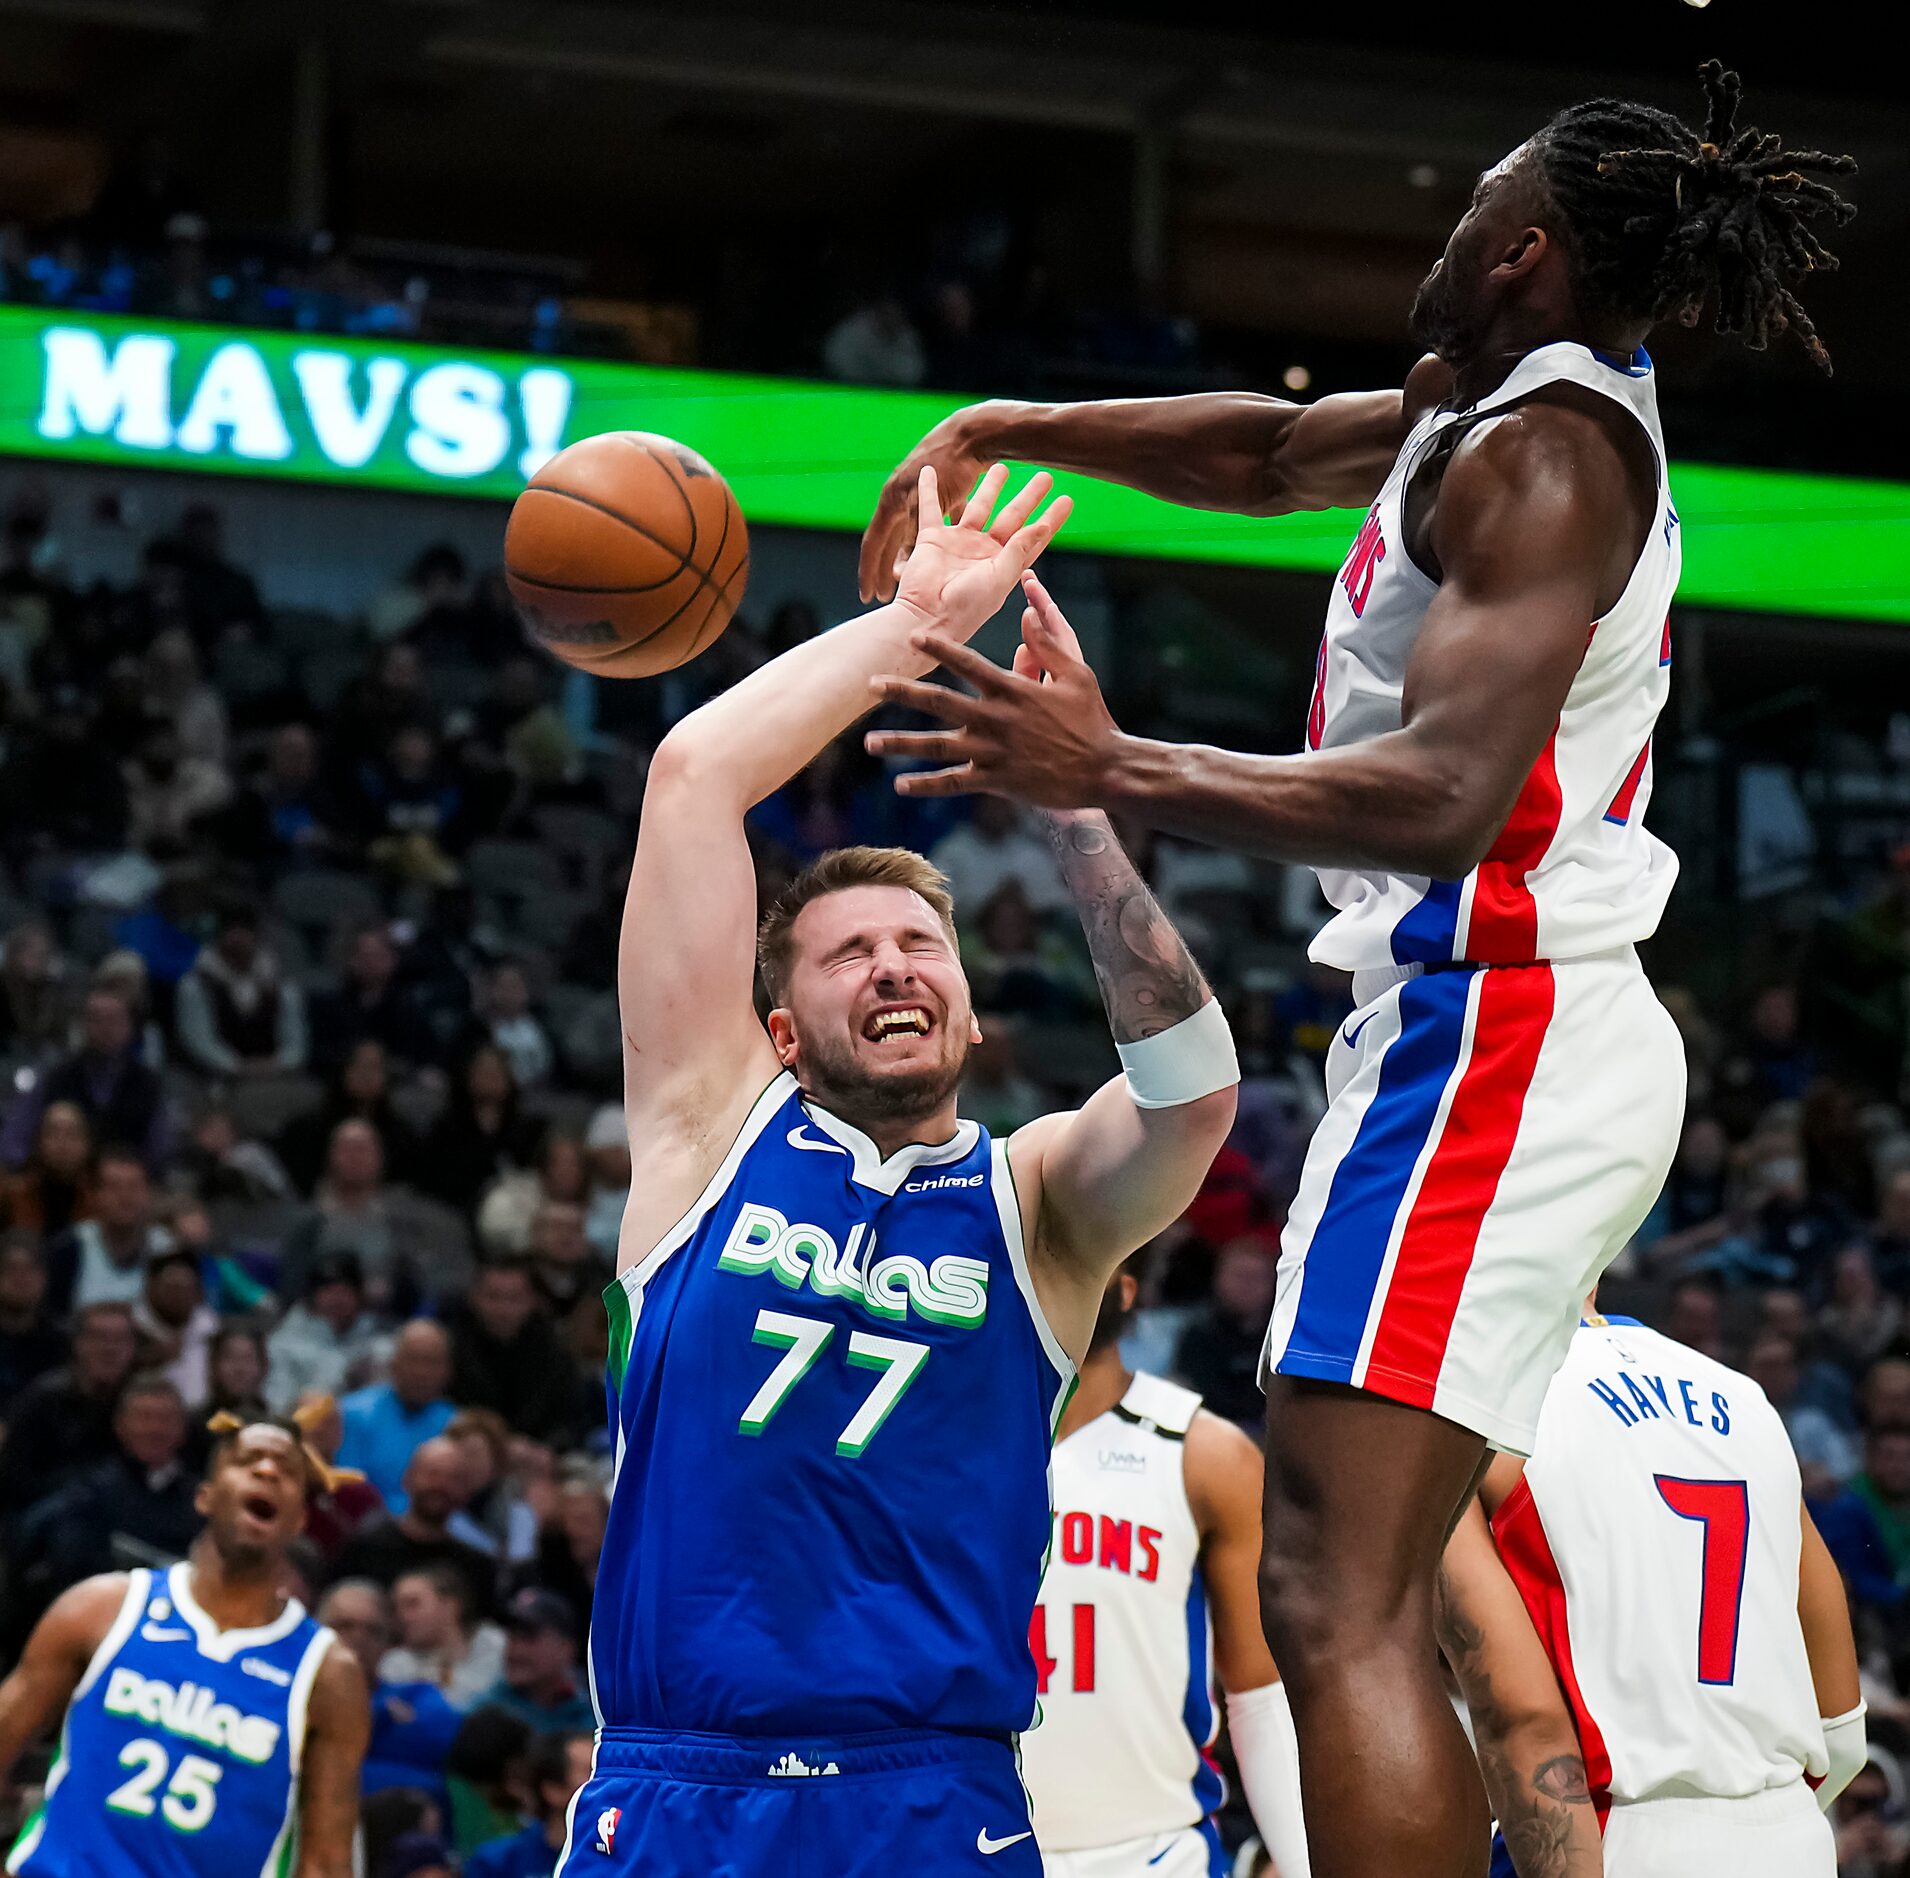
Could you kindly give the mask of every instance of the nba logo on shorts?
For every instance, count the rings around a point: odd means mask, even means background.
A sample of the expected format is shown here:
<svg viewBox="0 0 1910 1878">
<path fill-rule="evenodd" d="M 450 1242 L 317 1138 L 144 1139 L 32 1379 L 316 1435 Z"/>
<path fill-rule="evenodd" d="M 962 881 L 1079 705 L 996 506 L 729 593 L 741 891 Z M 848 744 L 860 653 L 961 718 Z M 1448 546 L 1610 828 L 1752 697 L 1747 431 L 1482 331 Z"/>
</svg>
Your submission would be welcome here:
<svg viewBox="0 0 1910 1878">
<path fill-rule="evenodd" d="M 621 1808 L 611 1807 L 602 1810 L 598 1815 L 596 1850 L 607 1855 L 613 1851 L 615 1836 L 621 1816 Z"/>
</svg>

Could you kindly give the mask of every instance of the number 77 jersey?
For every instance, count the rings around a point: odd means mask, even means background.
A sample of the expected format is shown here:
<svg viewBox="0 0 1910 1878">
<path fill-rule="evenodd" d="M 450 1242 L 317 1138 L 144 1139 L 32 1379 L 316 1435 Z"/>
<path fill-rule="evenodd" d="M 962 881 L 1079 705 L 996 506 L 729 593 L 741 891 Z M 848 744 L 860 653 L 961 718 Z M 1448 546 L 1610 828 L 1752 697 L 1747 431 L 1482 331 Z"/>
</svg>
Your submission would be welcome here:
<svg viewBox="0 0 1910 1878">
<path fill-rule="evenodd" d="M 1631 1320 L 1582 1325 L 1545 1398 L 1532 1457 L 1492 1520 L 1495 1542 L 1543 1641 L 1572 1710 L 1601 1823 L 1609 1806 L 1674 1795 L 1737 1798 L 1824 1774 L 1828 1765 L 1798 1610 L 1802 1492 L 1798 1466 L 1779 1414 L 1751 1379 Z"/>
</svg>

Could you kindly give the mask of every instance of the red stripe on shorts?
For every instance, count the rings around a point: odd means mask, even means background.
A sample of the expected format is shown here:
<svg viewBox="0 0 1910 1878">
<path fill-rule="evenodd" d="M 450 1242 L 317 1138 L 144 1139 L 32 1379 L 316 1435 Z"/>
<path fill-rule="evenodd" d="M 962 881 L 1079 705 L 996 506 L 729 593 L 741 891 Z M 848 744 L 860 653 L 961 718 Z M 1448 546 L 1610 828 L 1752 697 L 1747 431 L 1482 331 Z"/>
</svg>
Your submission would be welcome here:
<svg viewBox="0 0 1910 1878">
<path fill-rule="evenodd" d="M 1611 1803 L 1612 1764 L 1602 1733 L 1586 1705 L 1573 1661 L 1565 1593 L 1559 1570 L 1529 1485 L 1523 1476 L 1490 1521 L 1500 1556 L 1526 1607 L 1567 1700 L 1575 1726 L 1601 1833 L 1605 1827 Z"/>
<path fill-rule="evenodd" d="M 1482 963 L 1525 963 L 1538 957 L 1537 906 L 1527 878 L 1540 865 L 1557 832 L 1562 812 L 1562 794 L 1556 770 L 1556 729 L 1523 784 L 1505 825 L 1476 872 L 1470 922 L 1462 957 Z"/>
<path fill-rule="evenodd" d="M 1383 1372 L 1383 1393 L 1431 1409 L 1454 1318 L 1482 1228 L 1508 1163 L 1555 1001 L 1555 981 L 1549 964 L 1480 971 L 1471 1052 L 1402 1232 L 1366 1373 Z"/>
</svg>

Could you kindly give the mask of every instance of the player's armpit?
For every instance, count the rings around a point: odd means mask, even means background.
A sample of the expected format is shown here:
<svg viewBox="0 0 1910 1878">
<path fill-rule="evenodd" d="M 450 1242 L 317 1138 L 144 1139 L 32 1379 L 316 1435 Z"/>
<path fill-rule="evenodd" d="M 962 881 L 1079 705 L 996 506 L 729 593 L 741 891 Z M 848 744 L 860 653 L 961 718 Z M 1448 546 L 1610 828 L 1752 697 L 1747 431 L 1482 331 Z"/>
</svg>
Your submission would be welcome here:
<svg viewBox="0 0 1910 1878">
<path fill-rule="evenodd" d="M 21 1751 L 47 1727 L 66 1705 L 124 1603 L 129 1586 L 126 1573 L 114 1573 L 87 1579 L 63 1593 L 47 1610 L 33 1630 L 18 1664 L 0 1685 L 0 1784 L 4 1783 Z"/>
<path fill-rule="evenodd" d="M 360 1664 L 341 1645 L 333 1644 L 319 1668 L 309 1698 L 305 1742 L 300 1768 L 299 1854 L 294 1878 L 352 1878 L 354 1837 L 357 1825 L 361 1766 L 370 1735 L 371 1721 L 366 1683 Z"/>
<path fill-rule="evenodd" d="M 1598 1878 L 1603 1869 L 1601 1837 L 1579 1743 L 1554 1672 L 1513 1582 L 1500 1560 L 1483 1511 L 1475 1500 L 1464 1512 L 1448 1545 L 1437 1584 L 1437 1638 L 1460 1683 L 1470 1709 L 1484 1781 L 1519 1878 Z"/>
</svg>

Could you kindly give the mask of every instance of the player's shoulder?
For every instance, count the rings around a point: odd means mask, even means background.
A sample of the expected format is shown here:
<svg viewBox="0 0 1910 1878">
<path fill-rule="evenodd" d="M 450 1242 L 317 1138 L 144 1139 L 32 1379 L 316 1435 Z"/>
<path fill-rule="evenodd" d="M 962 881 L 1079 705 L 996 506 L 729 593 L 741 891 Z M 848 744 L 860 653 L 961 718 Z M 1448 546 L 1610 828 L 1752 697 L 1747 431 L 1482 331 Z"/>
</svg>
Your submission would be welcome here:
<svg viewBox="0 0 1910 1878">
<path fill-rule="evenodd" d="M 133 1587 L 134 1574 L 125 1570 L 94 1575 L 68 1588 L 57 1597 L 40 1620 L 39 1631 L 43 1639 L 90 1655 L 103 1643 L 122 1613 Z"/>
<path fill-rule="evenodd" d="M 1631 1362 L 1664 1373 L 1673 1373 L 1706 1386 L 1729 1390 L 1734 1400 L 1769 1405 L 1763 1389 L 1751 1376 L 1719 1359 L 1671 1337 L 1635 1318 L 1612 1317 L 1581 1325 L 1574 1337 L 1567 1363 L 1568 1370 L 1597 1366 L 1606 1361 Z"/>
<path fill-rule="evenodd" d="M 1184 1440 L 1183 1476 L 1190 1507 L 1203 1534 L 1236 1520 L 1255 1525 L 1259 1522 L 1264 1461 L 1259 1447 L 1242 1428 L 1201 1405 L 1191 1414 Z"/>
<path fill-rule="evenodd" d="M 1449 397 L 1454 387 L 1453 368 L 1435 354 L 1429 353 L 1419 359 L 1407 375 L 1401 394 L 1402 415 L 1409 426 L 1417 423 Z"/>
</svg>

